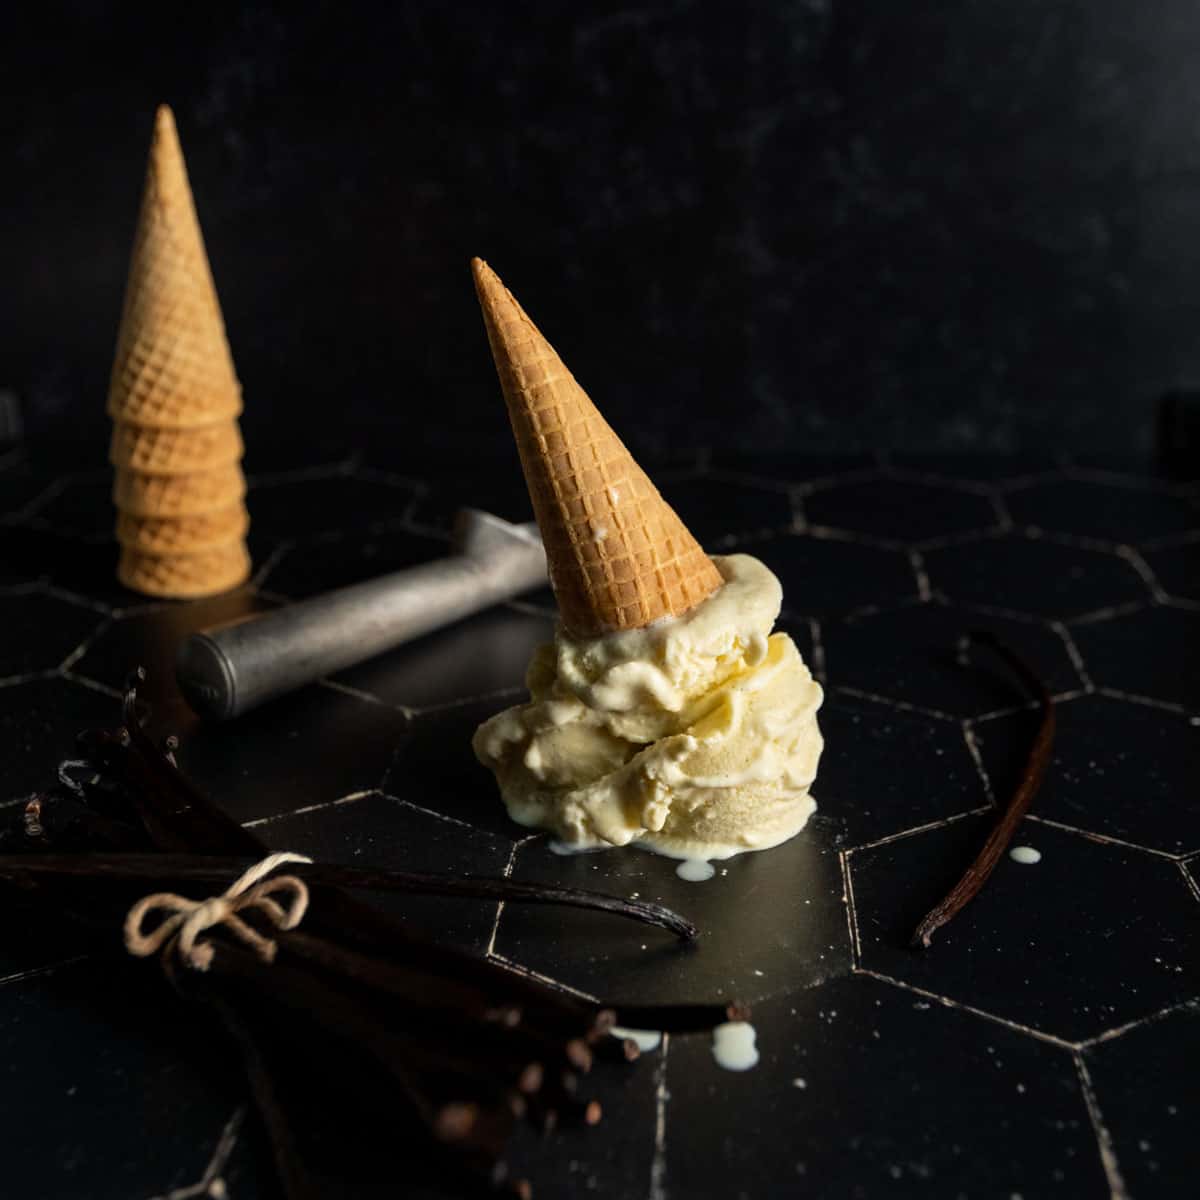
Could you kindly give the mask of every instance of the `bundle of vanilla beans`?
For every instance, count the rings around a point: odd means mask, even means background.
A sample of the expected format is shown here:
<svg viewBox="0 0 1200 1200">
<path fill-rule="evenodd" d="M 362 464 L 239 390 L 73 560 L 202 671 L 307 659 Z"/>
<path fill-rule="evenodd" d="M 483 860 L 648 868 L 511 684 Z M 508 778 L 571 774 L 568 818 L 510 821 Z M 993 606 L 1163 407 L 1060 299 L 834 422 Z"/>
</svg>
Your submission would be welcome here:
<svg viewBox="0 0 1200 1200">
<path fill-rule="evenodd" d="M 609 896 L 482 877 L 413 875 L 320 864 L 287 867 L 308 886 L 312 901 L 301 926 L 287 931 L 258 925 L 252 911 L 239 915 L 278 946 L 272 963 L 218 928 L 205 934 L 214 951 L 208 970 L 196 970 L 168 947 L 142 970 L 163 970 L 180 995 L 180 1034 L 192 1041 L 222 1027 L 238 1050 L 287 1200 L 358 1194 L 531 1194 L 530 1183 L 514 1177 L 506 1161 L 510 1140 L 520 1126 L 591 1125 L 601 1119 L 600 1106 L 587 1095 L 587 1075 L 596 1060 L 633 1061 L 637 1046 L 608 1034 L 613 1025 L 692 1033 L 746 1015 L 729 1004 L 637 1007 L 592 1003 L 459 950 L 351 895 L 351 890 L 389 890 L 591 908 L 659 927 L 684 941 L 695 937 L 694 927 L 668 909 Z M 120 729 L 81 734 L 78 759 L 62 764 L 59 787 L 16 808 L 11 826 L 0 831 L 0 885 L 5 899 L 93 930 L 98 954 L 118 948 L 124 915 L 136 899 L 168 889 L 202 900 L 218 893 L 270 851 L 187 781 L 175 765 L 173 738 L 158 746 L 140 727 L 131 685 Z"/>
</svg>

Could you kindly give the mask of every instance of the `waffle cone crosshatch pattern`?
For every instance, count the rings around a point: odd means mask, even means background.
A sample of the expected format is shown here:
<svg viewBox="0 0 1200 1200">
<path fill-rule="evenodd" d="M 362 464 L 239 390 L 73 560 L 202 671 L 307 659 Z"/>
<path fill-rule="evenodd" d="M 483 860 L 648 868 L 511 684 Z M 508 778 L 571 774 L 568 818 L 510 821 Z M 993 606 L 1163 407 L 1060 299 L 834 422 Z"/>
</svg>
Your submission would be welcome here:
<svg viewBox="0 0 1200 1200">
<path fill-rule="evenodd" d="M 248 524 L 241 460 L 243 444 L 237 420 L 242 401 L 172 114 L 165 105 L 157 113 L 110 386 L 108 411 L 113 423 L 109 457 L 115 471 L 113 500 L 117 510 L 118 578 L 125 586 L 148 595 L 184 598 L 219 593 L 245 582 L 251 567 L 245 540 Z"/>
</svg>

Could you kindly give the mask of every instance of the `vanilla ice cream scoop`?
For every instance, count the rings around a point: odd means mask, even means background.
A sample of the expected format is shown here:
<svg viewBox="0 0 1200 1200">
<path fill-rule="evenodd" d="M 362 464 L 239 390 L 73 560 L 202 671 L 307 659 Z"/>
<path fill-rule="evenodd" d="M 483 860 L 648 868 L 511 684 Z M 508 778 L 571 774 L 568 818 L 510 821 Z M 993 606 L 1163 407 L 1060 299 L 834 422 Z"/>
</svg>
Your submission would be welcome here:
<svg viewBox="0 0 1200 1200">
<path fill-rule="evenodd" d="M 632 844 L 682 858 L 719 858 L 776 845 L 799 832 L 816 807 L 809 793 L 823 744 L 814 716 L 823 696 L 786 633 L 771 633 L 783 599 L 779 582 L 764 565 L 748 555 L 711 558 L 659 492 L 525 311 L 485 262 L 471 264 L 484 319 L 561 614 L 554 643 L 538 649 L 527 674 L 532 702 L 502 712 L 479 728 L 473 741 L 476 754 L 495 774 L 510 815 L 523 825 L 552 830 L 562 842 L 581 849 Z"/>
<path fill-rule="evenodd" d="M 641 628 L 580 638 L 558 629 L 554 643 L 538 650 L 527 674 L 532 701 L 501 712 L 479 728 L 472 743 L 479 760 L 494 771 L 510 815 L 521 825 L 549 829 L 564 843 L 582 849 L 635 844 L 673 857 L 713 859 L 774 846 L 797 834 L 817 806 L 809 793 L 823 745 L 815 715 L 824 696 L 787 633 L 771 633 L 783 599 L 779 582 L 766 566 L 747 554 L 713 558 L 724 583 L 705 600 L 682 616 L 665 618 Z"/>
</svg>

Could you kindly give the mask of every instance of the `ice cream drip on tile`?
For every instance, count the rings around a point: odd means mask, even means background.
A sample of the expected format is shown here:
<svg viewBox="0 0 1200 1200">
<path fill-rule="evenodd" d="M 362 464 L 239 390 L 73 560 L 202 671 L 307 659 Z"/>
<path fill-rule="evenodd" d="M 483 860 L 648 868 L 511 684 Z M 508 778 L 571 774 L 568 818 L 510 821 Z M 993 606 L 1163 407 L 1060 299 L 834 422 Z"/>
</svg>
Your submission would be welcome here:
<svg viewBox="0 0 1200 1200">
<path fill-rule="evenodd" d="M 788 634 L 772 631 L 782 603 L 782 587 L 768 568 L 750 555 L 708 556 L 654 487 L 541 334 L 489 268 L 475 260 L 476 286 L 546 552 L 561 616 L 554 642 L 538 648 L 526 676 L 532 699 L 486 721 L 473 737 L 476 754 L 495 774 L 510 815 L 522 825 L 550 830 L 560 842 L 579 849 L 634 845 L 676 858 L 701 862 L 774 846 L 797 834 L 817 807 L 810 793 L 823 743 L 815 717 L 823 696 Z"/>
</svg>

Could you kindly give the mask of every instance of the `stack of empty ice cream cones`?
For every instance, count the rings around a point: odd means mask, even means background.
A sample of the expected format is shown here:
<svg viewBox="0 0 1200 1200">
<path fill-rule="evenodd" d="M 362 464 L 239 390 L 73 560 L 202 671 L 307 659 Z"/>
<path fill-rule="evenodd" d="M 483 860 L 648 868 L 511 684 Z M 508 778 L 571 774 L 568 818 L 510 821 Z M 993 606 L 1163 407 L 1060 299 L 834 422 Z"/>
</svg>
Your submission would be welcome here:
<svg viewBox="0 0 1200 1200">
<path fill-rule="evenodd" d="M 109 394 L 108 411 L 114 423 L 110 459 L 116 469 L 114 499 L 118 512 L 116 535 L 120 545 L 118 577 L 126 587 L 157 597 L 194 597 L 222 592 L 246 580 L 251 566 L 245 542 L 249 521 L 244 502 L 245 484 L 240 465 L 243 449 L 237 418 L 241 410 L 241 395 L 171 113 L 164 105 L 158 111 L 130 269 Z"/>
</svg>

